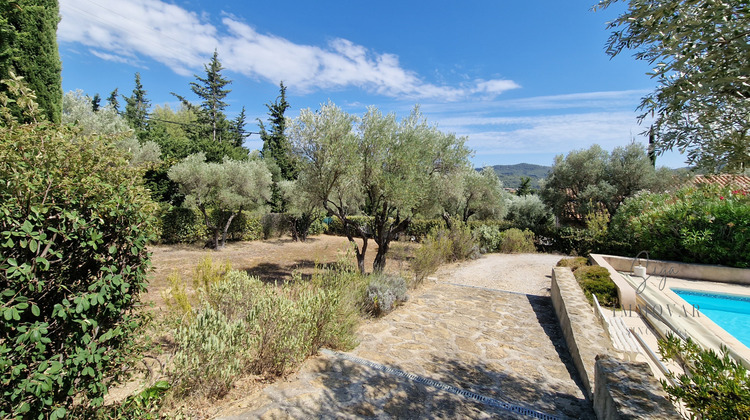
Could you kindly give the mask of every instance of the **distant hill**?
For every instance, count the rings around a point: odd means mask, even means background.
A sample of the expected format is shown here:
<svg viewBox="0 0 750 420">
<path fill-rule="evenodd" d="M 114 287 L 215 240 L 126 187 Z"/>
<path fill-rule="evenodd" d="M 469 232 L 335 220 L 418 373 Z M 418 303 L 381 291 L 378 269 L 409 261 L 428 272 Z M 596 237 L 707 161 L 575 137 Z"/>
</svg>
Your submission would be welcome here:
<svg viewBox="0 0 750 420">
<path fill-rule="evenodd" d="M 548 172 L 551 170 L 551 166 L 546 166 L 523 163 L 512 165 L 496 165 L 492 167 L 500 180 L 502 181 L 504 187 L 511 188 L 518 188 L 520 185 L 522 176 L 531 178 L 531 187 L 535 189 L 539 189 L 539 181 L 547 176 Z"/>
</svg>

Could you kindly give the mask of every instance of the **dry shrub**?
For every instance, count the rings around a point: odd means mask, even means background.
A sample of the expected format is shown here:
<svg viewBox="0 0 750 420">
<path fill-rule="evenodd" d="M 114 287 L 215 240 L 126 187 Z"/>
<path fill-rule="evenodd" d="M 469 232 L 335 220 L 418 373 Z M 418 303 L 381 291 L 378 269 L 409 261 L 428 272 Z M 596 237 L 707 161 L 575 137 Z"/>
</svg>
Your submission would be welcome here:
<svg viewBox="0 0 750 420">
<path fill-rule="evenodd" d="M 534 234 L 529 229 L 522 231 L 514 227 L 503 232 L 503 236 L 500 248 L 500 252 L 505 253 L 532 253 L 536 251 L 534 243 Z"/>
</svg>

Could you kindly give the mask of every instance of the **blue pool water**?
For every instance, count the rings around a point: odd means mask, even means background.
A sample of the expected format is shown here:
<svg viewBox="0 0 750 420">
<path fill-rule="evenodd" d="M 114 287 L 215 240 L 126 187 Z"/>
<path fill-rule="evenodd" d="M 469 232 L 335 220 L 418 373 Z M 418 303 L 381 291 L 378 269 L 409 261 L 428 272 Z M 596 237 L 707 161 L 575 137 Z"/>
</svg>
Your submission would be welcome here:
<svg viewBox="0 0 750 420">
<path fill-rule="evenodd" d="M 713 321 L 745 345 L 750 348 L 750 296 L 746 296 L 716 293 L 712 293 L 701 291 L 681 289 L 671 289 L 678 295 L 688 303 L 697 306 L 701 313 L 707 316 Z"/>
</svg>

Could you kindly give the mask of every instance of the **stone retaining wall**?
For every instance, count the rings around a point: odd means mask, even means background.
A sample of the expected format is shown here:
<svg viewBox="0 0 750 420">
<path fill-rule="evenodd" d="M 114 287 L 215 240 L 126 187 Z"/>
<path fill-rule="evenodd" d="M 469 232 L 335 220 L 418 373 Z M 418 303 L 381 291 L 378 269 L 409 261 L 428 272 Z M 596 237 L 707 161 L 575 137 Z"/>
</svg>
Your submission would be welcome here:
<svg viewBox="0 0 750 420">
<path fill-rule="evenodd" d="M 569 268 L 563 267 L 555 267 L 552 272 L 551 296 L 554 309 L 568 348 L 588 396 L 599 419 L 680 419 L 680 415 L 666 397 L 660 385 L 653 376 L 648 365 L 642 362 L 627 362 L 612 356 L 614 350 L 602 326 Z"/>
<path fill-rule="evenodd" d="M 557 267 L 552 270 L 551 296 L 553 305 L 570 353 L 589 398 L 593 400 L 593 393 L 595 378 L 595 357 L 601 353 L 609 353 L 612 349 L 611 345 L 602 326 L 596 318 L 589 303 L 570 269 L 566 267 Z"/>
<path fill-rule="evenodd" d="M 595 369 L 595 379 L 594 410 L 598 419 L 678 419 L 682 418 L 665 394 L 661 386 L 654 377 L 647 363 L 623 361 L 608 355 L 597 355 Z"/>
</svg>

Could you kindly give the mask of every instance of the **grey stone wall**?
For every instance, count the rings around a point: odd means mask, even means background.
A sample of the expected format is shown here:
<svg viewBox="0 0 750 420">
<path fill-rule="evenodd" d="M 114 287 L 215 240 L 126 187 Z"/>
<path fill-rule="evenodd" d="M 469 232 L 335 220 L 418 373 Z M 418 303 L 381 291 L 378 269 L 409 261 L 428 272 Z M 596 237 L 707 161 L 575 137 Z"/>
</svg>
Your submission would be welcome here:
<svg viewBox="0 0 750 420">
<path fill-rule="evenodd" d="M 551 298 L 559 322 L 569 350 L 589 398 L 593 400 L 593 394 L 595 379 L 595 366 L 596 356 L 601 353 L 607 354 L 612 351 L 612 347 L 601 324 L 596 318 L 590 305 L 570 269 L 565 267 L 555 267 L 552 272 Z"/>
<path fill-rule="evenodd" d="M 594 410 L 599 420 L 622 419 L 681 419 L 680 415 L 667 397 L 658 381 L 654 377 L 647 363 L 641 362 L 634 362 L 624 361 L 608 355 L 597 355 L 595 369 L 595 377 Z"/>
</svg>

